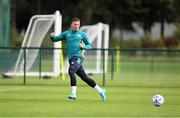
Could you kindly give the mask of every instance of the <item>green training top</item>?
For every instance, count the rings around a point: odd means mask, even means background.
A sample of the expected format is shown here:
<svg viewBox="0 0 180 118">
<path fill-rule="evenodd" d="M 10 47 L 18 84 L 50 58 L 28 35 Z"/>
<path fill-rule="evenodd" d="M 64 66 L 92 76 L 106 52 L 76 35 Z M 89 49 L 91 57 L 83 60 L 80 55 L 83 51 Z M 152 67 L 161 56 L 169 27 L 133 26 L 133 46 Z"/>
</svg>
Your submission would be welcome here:
<svg viewBox="0 0 180 118">
<path fill-rule="evenodd" d="M 77 56 L 82 57 L 82 51 L 83 51 L 80 47 L 81 40 L 82 41 L 83 41 L 85 45 L 83 48 L 84 49 L 90 49 L 92 48 L 88 37 L 87 36 L 85 32 L 82 32 L 78 30 L 79 31 L 74 31 L 70 29 L 68 30 L 67 30 L 57 36 L 51 37 L 51 40 L 54 42 L 65 40 L 66 41 L 66 45 L 68 57 L 70 60 L 73 56 Z"/>
</svg>

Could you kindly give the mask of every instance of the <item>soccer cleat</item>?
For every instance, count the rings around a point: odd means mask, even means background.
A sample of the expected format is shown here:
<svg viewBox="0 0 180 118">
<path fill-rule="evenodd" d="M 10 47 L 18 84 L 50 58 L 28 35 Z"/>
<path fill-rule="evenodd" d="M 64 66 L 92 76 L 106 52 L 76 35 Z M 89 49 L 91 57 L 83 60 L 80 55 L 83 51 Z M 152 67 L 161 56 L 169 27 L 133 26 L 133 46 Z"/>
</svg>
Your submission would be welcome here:
<svg viewBox="0 0 180 118">
<path fill-rule="evenodd" d="M 76 100 L 77 97 L 76 94 L 70 93 L 72 94 L 68 95 L 68 98 L 71 100 Z"/>
<path fill-rule="evenodd" d="M 105 89 L 101 89 L 103 90 L 99 93 L 101 97 L 103 102 L 107 100 L 106 99 Z"/>
</svg>

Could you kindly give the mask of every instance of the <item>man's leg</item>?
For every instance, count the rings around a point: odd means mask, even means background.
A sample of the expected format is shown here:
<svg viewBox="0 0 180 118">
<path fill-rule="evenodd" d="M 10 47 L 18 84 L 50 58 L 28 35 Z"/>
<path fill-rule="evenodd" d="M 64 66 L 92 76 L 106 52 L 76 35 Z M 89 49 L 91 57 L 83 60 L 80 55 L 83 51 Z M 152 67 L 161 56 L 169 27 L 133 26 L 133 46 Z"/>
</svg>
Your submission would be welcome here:
<svg viewBox="0 0 180 118">
<path fill-rule="evenodd" d="M 76 82 L 76 78 L 75 74 L 78 69 L 78 68 L 81 66 L 76 63 L 78 59 L 77 57 L 73 57 L 69 62 L 70 66 L 68 71 L 70 78 L 70 82 L 72 91 L 70 95 L 69 94 L 68 98 L 71 99 L 75 100 L 77 96 L 76 95 L 76 88 L 77 90 Z"/>
<path fill-rule="evenodd" d="M 85 82 L 91 87 L 95 89 L 100 95 L 101 96 L 103 101 L 105 101 L 106 100 L 105 89 L 103 89 L 96 84 L 96 82 L 88 77 L 83 68 L 82 66 L 82 64 L 78 70 L 77 70 L 76 74 Z"/>
<path fill-rule="evenodd" d="M 85 82 L 90 86 L 91 86 L 93 89 L 96 85 L 95 81 L 89 78 L 85 72 L 82 66 L 77 70 L 76 74 Z"/>
<path fill-rule="evenodd" d="M 77 96 L 76 95 L 76 88 L 77 90 L 76 82 L 76 78 L 74 70 L 73 71 L 71 66 L 70 66 L 68 71 L 69 71 L 70 80 L 71 90 L 72 90 L 70 94 L 68 96 L 69 99 L 75 100 Z"/>
</svg>

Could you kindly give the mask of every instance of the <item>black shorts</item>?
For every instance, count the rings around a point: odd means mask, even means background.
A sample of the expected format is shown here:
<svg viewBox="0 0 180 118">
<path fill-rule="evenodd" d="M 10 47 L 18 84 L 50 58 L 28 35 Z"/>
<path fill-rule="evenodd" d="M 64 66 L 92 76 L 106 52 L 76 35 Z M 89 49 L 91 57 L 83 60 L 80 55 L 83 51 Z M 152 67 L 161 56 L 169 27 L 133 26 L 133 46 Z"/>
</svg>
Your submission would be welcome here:
<svg viewBox="0 0 180 118">
<path fill-rule="evenodd" d="M 74 56 L 69 60 L 70 67 L 68 68 L 75 73 L 77 72 L 77 70 L 82 68 L 83 57 L 82 59 L 82 57 Z"/>
</svg>

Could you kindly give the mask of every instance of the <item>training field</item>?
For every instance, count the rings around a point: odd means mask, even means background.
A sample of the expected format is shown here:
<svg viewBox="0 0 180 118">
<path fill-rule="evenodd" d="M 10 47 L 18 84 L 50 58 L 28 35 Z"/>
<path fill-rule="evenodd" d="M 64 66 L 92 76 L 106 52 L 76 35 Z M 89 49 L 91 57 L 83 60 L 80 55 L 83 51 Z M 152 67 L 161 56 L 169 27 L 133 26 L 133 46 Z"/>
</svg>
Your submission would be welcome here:
<svg viewBox="0 0 180 118">
<path fill-rule="evenodd" d="M 53 78 L 45 80 L 43 79 L 41 80 L 37 78 L 27 78 L 27 85 L 23 85 L 23 78 L 8 79 L 4 79 L 0 78 L 0 117 L 180 117 L 180 74 L 160 73 L 156 73 L 152 74 L 148 73 L 143 73 L 143 77 L 140 73 L 131 73 L 131 74 L 123 72 L 122 74 L 120 73 L 114 75 L 114 80 L 110 80 L 106 74 L 106 86 L 107 100 L 106 102 L 102 102 L 100 97 L 93 88 L 92 89 L 78 79 L 78 87 L 77 91 L 78 99 L 75 101 L 70 101 L 66 98 L 70 91 L 69 83 L 69 79 L 63 80 L 59 78 Z M 164 96 L 165 100 L 165 104 L 160 107 L 156 107 L 153 105 L 151 100 L 153 95 L 160 94 Z M 90 77 L 95 79 L 100 86 L 102 86 L 101 76 L 94 75 Z"/>
</svg>

